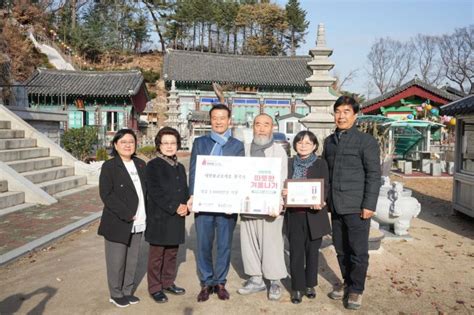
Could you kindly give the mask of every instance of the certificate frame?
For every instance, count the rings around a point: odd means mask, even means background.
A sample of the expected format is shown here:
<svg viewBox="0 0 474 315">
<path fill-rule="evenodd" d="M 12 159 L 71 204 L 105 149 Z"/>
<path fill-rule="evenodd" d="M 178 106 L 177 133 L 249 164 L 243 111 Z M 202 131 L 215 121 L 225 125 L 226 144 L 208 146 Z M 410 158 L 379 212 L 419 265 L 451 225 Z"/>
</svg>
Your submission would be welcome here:
<svg viewBox="0 0 474 315">
<path fill-rule="evenodd" d="M 299 207 L 324 206 L 324 179 L 319 178 L 317 179 L 287 179 L 285 182 L 285 187 L 288 191 L 285 201 L 285 207 Z"/>
</svg>

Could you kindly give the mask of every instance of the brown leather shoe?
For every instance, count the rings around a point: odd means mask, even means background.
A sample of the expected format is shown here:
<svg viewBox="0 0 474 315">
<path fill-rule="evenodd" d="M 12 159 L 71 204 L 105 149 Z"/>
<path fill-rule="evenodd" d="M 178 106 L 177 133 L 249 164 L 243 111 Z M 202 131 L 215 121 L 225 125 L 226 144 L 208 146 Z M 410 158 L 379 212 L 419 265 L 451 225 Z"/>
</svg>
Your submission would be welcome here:
<svg viewBox="0 0 474 315">
<path fill-rule="evenodd" d="M 226 289 L 224 284 L 219 284 L 214 287 L 214 292 L 217 293 L 219 299 L 222 300 L 227 300 L 230 298 L 230 294 L 229 293 Z"/>
<path fill-rule="evenodd" d="M 200 292 L 197 297 L 197 301 L 199 302 L 203 302 L 208 300 L 209 299 L 209 295 L 213 293 L 213 288 L 209 286 L 203 286 Z"/>
</svg>

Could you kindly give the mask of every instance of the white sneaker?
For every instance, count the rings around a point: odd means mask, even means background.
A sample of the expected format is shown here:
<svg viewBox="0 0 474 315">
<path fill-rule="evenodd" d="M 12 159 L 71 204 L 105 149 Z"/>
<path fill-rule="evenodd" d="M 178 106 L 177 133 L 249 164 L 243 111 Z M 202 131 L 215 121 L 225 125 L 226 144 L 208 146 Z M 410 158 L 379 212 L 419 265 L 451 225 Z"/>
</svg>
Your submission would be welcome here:
<svg viewBox="0 0 474 315">
<path fill-rule="evenodd" d="M 261 278 L 257 280 L 259 278 L 254 277 L 250 277 L 245 283 L 243 287 L 237 290 L 238 293 L 242 295 L 246 295 L 256 293 L 262 291 L 266 289 L 266 286 L 264 282 Z"/>
<path fill-rule="evenodd" d="M 268 294 L 268 299 L 271 300 L 275 301 L 280 299 L 281 297 L 282 292 L 281 291 L 281 284 L 279 280 L 272 280 L 270 286 Z"/>
</svg>

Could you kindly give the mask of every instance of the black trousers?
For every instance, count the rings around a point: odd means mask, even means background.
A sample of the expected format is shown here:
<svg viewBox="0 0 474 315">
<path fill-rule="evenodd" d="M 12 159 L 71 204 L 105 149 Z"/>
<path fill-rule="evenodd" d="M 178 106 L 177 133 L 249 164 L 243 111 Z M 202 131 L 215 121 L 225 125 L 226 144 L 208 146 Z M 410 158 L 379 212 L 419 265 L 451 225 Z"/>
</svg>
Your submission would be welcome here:
<svg viewBox="0 0 474 315">
<path fill-rule="evenodd" d="M 333 242 L 336 252 L 338 261 L 343 279 L 348 288 L 348 293 L 353 293 L 362 294 L 364 290 L 369 258 L 368 249 L 368 242 L 370 226 L 370 219 L 365 220 L 360 217 L 360 213 L 348 214 L 338 214 L 333 211 L 331 216 L 332 224 L 332 234 Z"/>
<path fill-rule="evenodd" d="M 311 240 L 307 217 L 306 213 L 303 212 L 297 213 L 288 212 L 288 236 L 290 252 L 290 270 L 292 290 L 304 291 L 306 287 L 315 287 L 318 282 L 317 278 L 319 265 L 319 250 L 322 242 L 322 238 Z"/>
</svg>

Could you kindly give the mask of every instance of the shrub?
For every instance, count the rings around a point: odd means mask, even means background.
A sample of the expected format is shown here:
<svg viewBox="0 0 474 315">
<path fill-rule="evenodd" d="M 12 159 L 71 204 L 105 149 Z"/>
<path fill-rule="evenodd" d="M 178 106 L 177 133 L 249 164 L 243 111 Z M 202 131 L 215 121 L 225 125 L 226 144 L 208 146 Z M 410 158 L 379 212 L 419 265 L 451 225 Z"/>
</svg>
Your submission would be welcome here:
<svg viewBox="0 0 474 315">
<path fill-rule="evenodd" d="M 149 146 L 144 146 L 138 149 L 137 152 L 138 153 L 143 155 L 150 159 L 154 157 L 156 153 L 156 151 L 155 146 L 147 145 Z"/>
<path fill-rule="evenodd" d="M 142 74 L 144 78 L 145 82 L 150 83 L 155 83 L 160 77 L 160 73 L 152 70 L 145 70 L 141 69 Z"/>
<path fill-rule="evenodd" d="M 109 156 L 106 149 L 102 147 L 102 148 L 97 149 L 96 154 L 96 161 L 107 161 L 109 158 Z"/>
<path fill-rule="evenodd" d="M 83 161 L 88 157 L 92 150 L 94 145 L 98 143 L 98 137 L 97 128 L 90 126 L 86 126 L 81 128 L 72 128 L 66 131 L 62 137 L 62 142 L 65 150 L 69 152 L 78 159 Z"/>
</svg>

